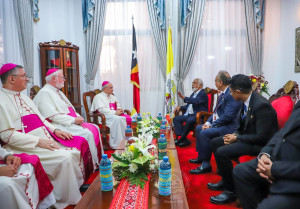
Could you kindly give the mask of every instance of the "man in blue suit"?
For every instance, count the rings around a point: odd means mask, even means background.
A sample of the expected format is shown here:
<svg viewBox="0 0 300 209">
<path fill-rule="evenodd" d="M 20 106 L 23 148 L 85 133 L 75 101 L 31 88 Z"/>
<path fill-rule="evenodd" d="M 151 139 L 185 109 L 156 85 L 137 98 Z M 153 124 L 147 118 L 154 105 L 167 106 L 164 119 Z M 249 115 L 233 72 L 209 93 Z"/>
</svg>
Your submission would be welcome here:
<svg viewBox="0 0 300 209">
<path fill-rule="evenodd" d="M 191 143 L 186 137 L 188 134 L 193 128 L 196 122 L 196 116 L 197 112 L 202 111 L 208 111 L 208 97 L 203 88 L 203 82 L 201 79 L 197 78 L 192 82 L 192 88 L 193 92 L 190 97 L 187 97 L 183 96 L 179 91 L 178 94 L 180 98 L 182 98 L 187 105 L 183 106 L 179 106 L 175 108 L 174 113 L 177 111 L 182 110 L 186 112 L 182 115 L 181 115 L 174 117 L 173 122 L 175 130 L 175 134 L 178 136 L 181 136 L 181 138 L 175 142 L 176 145 L 182 147 L 190 145 Z"/>
<path fill-rule="evenodd" d="M 210 162 L 212 151 L 210 145 L 210 141 L 215 137 L 224 135 L 229 133 L 233 133 L 236 129 L 238 125 L 238 113 L 241 107 L 242 103 L 234 100 L 230 93 L 229 87 L 231 78 L 227 71 L 219 71 L 215 79 L 215 85 L 218 90 L 222 92 L 219 97 L 213 114 L 207 121 L 204 125 L 197 126 L 196 131 L 196 150 L 198 153 L 198 158 L 194 159 L 190 159 L 189 162 L 202 165 L 194 169 L 190 170 L 190 174 L 201 174 L 213 171 L 212 170 Z"/>
</svg>

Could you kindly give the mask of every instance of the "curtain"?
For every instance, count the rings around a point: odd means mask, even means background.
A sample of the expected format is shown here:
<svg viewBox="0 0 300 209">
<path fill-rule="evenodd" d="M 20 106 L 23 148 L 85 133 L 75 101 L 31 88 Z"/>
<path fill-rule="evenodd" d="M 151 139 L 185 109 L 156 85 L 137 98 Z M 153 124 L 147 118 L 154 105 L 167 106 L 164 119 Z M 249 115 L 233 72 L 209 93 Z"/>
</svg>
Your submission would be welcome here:
<svg viewBox="0 0 300 209">
<path fill-rule="evenodd" d="M 249 74 L 251 70 L 247 52 L 247 41 L 245 17 L 245 13 L 243 0 L 206 0 L 202 21 L 199 39 L 197 45 L 195 55 L 191 65 L 191 68 L 184 82 L 185 95 L 189 95 L 192 91 L 191 88 L 191 84 L 194 78 L 201 78 L 204 82 L 204 87 L 216 88 L 214 82 L 216 74 L 221 70 L 227 70 L 231 76 L 238 73 Z"/>
<path fill-rule="evenodd" d="M 88 27 L 90 22 L 92 21 L 94 13 L 95 5 L 94 1 L 92 0 L 82 0 L 82 12 L 83 26 L 83 30 L 86 31 Z"/>
<path fill-rule="evenodd" d="M 181 38 L 180 55 L 180 63 L 179 67 L 178 76 L 177 91 L 182 92 L 180 93 L 184 94 L 184 91 L 183 82 L 187 75 L 190 69 L 194 56 L 196 49 L 197 43 L 199 38 L 200 30 L 202 19 L 205 3 L 207 1 L 203 0 L 201 1 L 193 1 L 191 7 L 191 13 L 186 26 L 181 29 L 180 34 Z M 183 105 L 183 100 L 178 96 L 177 95 L 179 105 Z M 182 8 L 185 5 L 181 5 Z"/>
<path fill-rule="evenodd" d="M 86 82 L 88 85 L 88 90 L 91 90 L 91 86 L 93 86 L 94 82 L 95 76 L 97 72 L 99 64 L 101 51 L 102 47 L 104 28 L 106 10 L 107 0 L 97 0 L 95 3 L 95 8 L 93 20 L 90 23 L 86 31 L 85 37 L 86 55 L 86 68 L 87 66 Z"/>
<path fill-rule="evenodd" d="M 246 17 L 247 47 L 248 47 L 251 66 L 251 72 L 256 75 L 261 74 L 262 72 L 263 47 L 263 17 L 264 1 L 254 0 L 244 0 L 245 12 Z"/>
<path fill-rule="evenodd" d="M 22 55 L 24 68 L 28 77 L 29 77 L 30 83 L 32 86 L 33 84 L 34 67 L 33 46 L 33 14 L 32 10 L 33 4 L 32 0 L 13 0 L 15 15 L 16 19 L 16 23 L 18 31 L 19 43 L 21 54 Z"/>
<path fill-rule="evenodd" d="M 180 9 L 181 13 L 180 16 L 181 27 L 187 26 L 186 25 L 188 16 L 191 14 L 192 7 L 191 3 L 192 5 L 192 0 L 180 0 Z M 202 0 L 198 2 L 201 3 L 202 3 L 202 1 Z M 203 3 L 205 3 L 205 0 L 204 1 Z"/>
<path fill-rule="evenodd" d="M 164 0 L 156 1 L 151 0 L 147 0 L 147 7 L 152 30 L 153 38 L 155 42 L 159 62 L 161 71 L 163 76 L 164 79 L 166 75 L 166 62 L 167 44 L 167 40 L 165 26 L 165 11 Z"/>
<path fill-rule="evenodd" d="M 20 48 L 19 40 L 18 31 L 16 23 L 15 11 L 14 10 L 14 5 L 12 1 L 2 0 L 0 0 L 0 23 L 1 21 L 0 28 L 0 66 L 1 66 L 5 63 L 15 63 L 21 65 L 23 65 L 23 59 L 21 55 Z"/>
<path fill-rule="evenodd" d="M 132 90 L 133 86 L 130 82 L 132 47 L 132 25 L 133 21 L 136 31 L 137 51 L 140 85 L 140 104 L 141 112 L 149 112 L 154 116 L 163 111 L 164 106 L 164 102 L 165 70 L 162 74 L 157 57 L 155 41 L 154 41 L 147 9 L 147 2 L 143 0 L 126 0 L 122 1 L 118 0 L 109 0 L 107 4 L 104 33 L 100 62 L 100 66 L 94 84 L 95 88 L 100 88 L 103 81 L 108 80 L 114 85 L 114 93 L 118 99 L 123 109 L 127 109 L 132 110 L 133 106 L 133 99 Z"/>
</svg>

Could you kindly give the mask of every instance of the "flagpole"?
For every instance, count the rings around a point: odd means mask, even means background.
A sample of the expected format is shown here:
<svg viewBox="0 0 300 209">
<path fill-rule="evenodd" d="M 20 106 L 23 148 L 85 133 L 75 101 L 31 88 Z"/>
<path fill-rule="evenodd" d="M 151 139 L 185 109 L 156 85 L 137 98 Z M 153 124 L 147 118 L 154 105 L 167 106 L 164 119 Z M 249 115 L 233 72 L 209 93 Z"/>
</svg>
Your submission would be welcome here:
<svg viewBox="0 0 300 209">
<path fill-rule="evenodd" d="M 132 14 L 132 24 L 134 24 L 134 16 Z"/>
</svg>

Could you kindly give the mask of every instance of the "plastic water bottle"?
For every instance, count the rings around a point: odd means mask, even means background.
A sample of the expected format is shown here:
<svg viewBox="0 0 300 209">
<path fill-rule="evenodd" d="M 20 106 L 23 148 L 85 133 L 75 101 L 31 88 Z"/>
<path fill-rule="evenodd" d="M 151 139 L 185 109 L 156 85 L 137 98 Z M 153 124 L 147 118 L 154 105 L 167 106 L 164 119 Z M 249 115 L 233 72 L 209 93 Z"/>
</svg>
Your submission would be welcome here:
<svg viewBox="0 0 300 209">
<path fill-rule="evenodd" d="M 131 127 L 133 132 L 133 136 L 137 136 L 136 132 L 137 124 L 136 118 L 133 118 L 131 123 Z"/>
<path fill-rule="evenodd" d="M 160 127 L 160 134 L 164 134 L 166 137 L 166 127 L 165 122 L 162 122 L 162 123 Z"/>
<path fill-rule="evenodd" d="M 159 115 L 158 114 L 157 118 L 159 121 L 161 125 L 162 120 L 162 116 L 160 112 Z"/>
<path fill-rule="evenodd" d="M 131 130 L 130 125 L 127 125 L 127 128 L 125 130 L 125 140 L 128 141 L 126 142 L 130 144 L 134 141 L 131 140 L 132 134 L 132 128 Z"/>
<path fill-rule="evenodd" d="M 159 160 L 163 159 L 164 156 L 167 156 L 167 141 L 164 134 L 161 134 L 161 136 L 158 141 L 158 156 Z"/>
<path fill-rule="evenodd" d="M 171 180 L 172 175 L 172 171 L 171 164 L 170 164 L 168 156 L 164 156 L 163 159 L 163 160 L 160 165 L 159 172 L 159 194 L 165 196 L 170 195 L 171 193 L 171 186 L 172 178 Z"/>
<path fill-rule="evenodd" d="M 100 170 L 101 186 L 101 190 L 104 191 L 111 191 L 113 188 L 113 183 L 112 170 L 112 166 L 110 161 L 107 157 L 107 154 L 103 154 L 100 163 Z"/>
<path fill-rule="evenodd" d="M 168 120 L 167 122 L 166 117 L 163 117 L 162 122 L 163 123 L 164 121 L 166 126 L 168 124 Z"/>
<path fill-rule="evenodd" d="M 139 114 L 138 114 L 137 119 L 138 123 L 140 121 L 142 121 L 142 116 Z"/>
</svg>

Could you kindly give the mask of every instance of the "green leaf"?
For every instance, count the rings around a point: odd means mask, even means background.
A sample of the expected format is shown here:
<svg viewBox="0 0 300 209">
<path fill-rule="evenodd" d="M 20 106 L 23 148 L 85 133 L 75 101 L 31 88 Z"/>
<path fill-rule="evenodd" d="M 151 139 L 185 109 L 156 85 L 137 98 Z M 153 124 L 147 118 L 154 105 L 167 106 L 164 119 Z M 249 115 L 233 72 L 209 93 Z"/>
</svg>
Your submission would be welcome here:
<svg viewBox="0 0 300 209">
<path fill-rule="evenodd" d="M 137 164 L 141 164 L 142 165 L 149 160 L 148 159 L 146 156 L 138 156 L 140 157 L 136 158 L 133 160 L 131 161 Z"/>
<path fill-rule="evenodd" d="M 113 159 L 115 159 L 121 162 L 128 164 L 129 164 L 131 163 L 127 160 L 121 159 L 123 158 L 118 157 L 118 155 L 114 154 L 111 155 L 115 158 Z"/>
<path fill-rule="evenodd" d="M 112 168 L 119 167 L 117 166 L 124 167 L 129 167 L 129 164 L 128 164 L 121 162 L 115 162 L 112 164 Z"/>
</svg>

